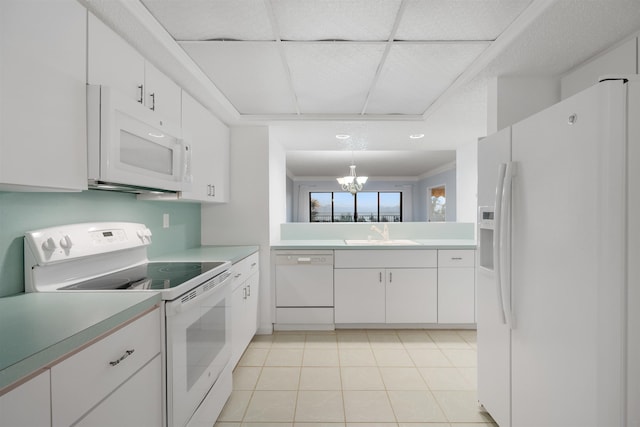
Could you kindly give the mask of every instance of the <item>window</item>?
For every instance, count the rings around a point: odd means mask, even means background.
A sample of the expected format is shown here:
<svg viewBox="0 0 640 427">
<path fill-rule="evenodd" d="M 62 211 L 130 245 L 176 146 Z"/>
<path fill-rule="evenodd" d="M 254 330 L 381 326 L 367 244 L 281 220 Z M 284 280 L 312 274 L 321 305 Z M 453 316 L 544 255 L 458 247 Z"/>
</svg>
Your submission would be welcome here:
<svg viewBox="0 0 640 427">
<path fill-rule="evenodd" d="M 444 185 L 436 187 L 430 187 L 428 190 L 428 221 L 435 222 L 446 221 L 446 189 Z"/>
<path fill-rule="evenodd" d="M 354 196 L 347 192 L 310 192 L 309 197 L 310 222 L 402 222 L 402 192 L 359 192 Z"/>
</svg>

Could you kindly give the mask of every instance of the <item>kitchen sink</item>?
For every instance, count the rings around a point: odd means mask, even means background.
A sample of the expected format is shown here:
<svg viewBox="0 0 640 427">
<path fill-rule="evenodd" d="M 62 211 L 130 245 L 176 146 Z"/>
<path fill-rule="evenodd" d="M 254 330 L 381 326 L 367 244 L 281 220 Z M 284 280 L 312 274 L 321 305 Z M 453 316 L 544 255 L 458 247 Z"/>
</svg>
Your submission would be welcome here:
<svg viewBox="0 0 640 427">
<path fill-rule="evenodd" d="M 404 239 L 391 239 L 387 240 L 377 239 L 364 239 L 360 240 L 350 239 L 345 239 L 345 245 L 368 245 L 392 246 L 415 245 L 419 245 L 421 244 L 412 240 Z"/>
</svg>

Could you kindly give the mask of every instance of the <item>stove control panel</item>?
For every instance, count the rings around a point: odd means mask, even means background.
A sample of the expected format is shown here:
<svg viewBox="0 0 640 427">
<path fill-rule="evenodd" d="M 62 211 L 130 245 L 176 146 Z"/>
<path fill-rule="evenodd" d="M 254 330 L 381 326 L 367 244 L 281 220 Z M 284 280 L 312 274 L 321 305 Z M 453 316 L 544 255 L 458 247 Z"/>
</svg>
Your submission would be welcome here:
<svg viewBox="0 0 640 427">
<path fill-rule="evenodd" d="M 105 222 L 103 223 L 91 223 L 73 224 L 36 230 L 25 233 L 25 261 L 28 255 L 36 265 L 45 265 L 95 255 L 104 254 L 150 245 L 152 233 L 143 223 Z"/>
</svg>

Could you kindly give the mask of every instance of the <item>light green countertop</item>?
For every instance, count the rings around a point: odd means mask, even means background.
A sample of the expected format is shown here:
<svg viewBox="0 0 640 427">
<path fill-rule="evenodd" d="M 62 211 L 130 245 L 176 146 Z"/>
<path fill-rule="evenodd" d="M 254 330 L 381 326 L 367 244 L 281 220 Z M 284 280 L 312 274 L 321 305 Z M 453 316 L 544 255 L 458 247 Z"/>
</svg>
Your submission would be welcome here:
<svg viewBox="0 0 640 427">
<path fill-rule="evenodd" d="M 195 248 L 189 249 L 175 253 L 165 255 L 153 259 L 152 261 L 190 261 L 195 262 L 218 261 L 228 261 L 235 263 L 243 259 L 259 250 L 259 246 L 203 246 Z"/>
<path fill-rule="evenodd" d="M 344 249 L 378 249 L 382 250 L 395 249 L 476 249 L 476 244 L 475 240 L 469 239 L 410 239 L 417 243 L 416 245 L 403 245 L 367 244 L 365 243 L 360 245 L 346 244 L 344 240 L 309 240 L 301 239 L 299 240 L 283 240 L 275 244 L 271 244 L 271 248 L 277 250 L 314 250 L 323 249 L 327 250 Z"/>
<path fill-rule="evenodd" d="M 159 293 L 151 292 L 80 292 L 34 293 L 21 294 L 0 298 L 0 390 L 5 387 L 49 365 L 56 360 L 80 347 L 93 339 L 142 313 L 161 301 Z"/>
</svg>

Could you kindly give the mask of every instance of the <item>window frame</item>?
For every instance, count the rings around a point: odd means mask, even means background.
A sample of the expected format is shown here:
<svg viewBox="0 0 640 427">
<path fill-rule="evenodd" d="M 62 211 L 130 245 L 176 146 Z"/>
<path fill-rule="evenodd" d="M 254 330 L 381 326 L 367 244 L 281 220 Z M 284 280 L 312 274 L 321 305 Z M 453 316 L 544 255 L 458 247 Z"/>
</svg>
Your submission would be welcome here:
<svg viewBox="0 0 640 427">
<path fill-rule="evenodd" d="M 361 193 L 376 193 L 377 215 L 377 221 L 372 222 L 397 222 L 395 221 L 387 221 L 381 220 L 380 205 L 381 193 L 389 193 L 398 194 L 399 198 L 399 222 L 403 222 L 403 191 L 365 191 L 357 193 L 353 196 L 353 221 L 335 221 L 335 209 L 334 202 L 336 193 L 347 193 L 349 192 L 321 191 L 317 191 L 311 192 L 310 190 L 308 202 L 309 210 L 308 221 L 320 223 L 323 222 L 349 222 L 351 223 L 366 222 L 370 221 L 359 221 L 357 195 Z M 312 221 L 312 215 L 313 211 L 312 206 L 313 194 L 331 194 L 331 206 L 330 221 Z"/>
</svg>

